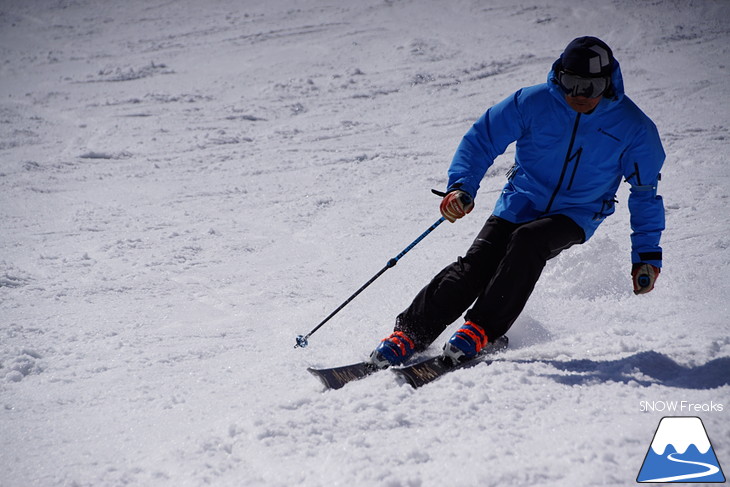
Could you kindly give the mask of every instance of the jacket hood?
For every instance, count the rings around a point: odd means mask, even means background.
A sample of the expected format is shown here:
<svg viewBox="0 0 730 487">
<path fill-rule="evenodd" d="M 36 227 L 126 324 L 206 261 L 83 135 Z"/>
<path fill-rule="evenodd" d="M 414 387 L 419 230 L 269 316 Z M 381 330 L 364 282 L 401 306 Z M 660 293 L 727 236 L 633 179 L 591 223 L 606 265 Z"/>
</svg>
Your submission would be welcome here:
<svg viewBox="0 0 730 487">
<path fill-rule="evenodd" d="M 611 79 L 611 86 L 608 93 L 604 95 L 597 109 L 608 109 L 613 104 L 622 100 L 625 95 L 622 74 L 618 60 L 614 59 L 613 63 Z M 547 78 L 547 84 L 552 94 L 560 99 L 567 107 L 567 103 L 564 99 L 565 95 L 557 79 L 557 74 L 562 67 L 560 57 L 553 64 Z"/>
</svg>

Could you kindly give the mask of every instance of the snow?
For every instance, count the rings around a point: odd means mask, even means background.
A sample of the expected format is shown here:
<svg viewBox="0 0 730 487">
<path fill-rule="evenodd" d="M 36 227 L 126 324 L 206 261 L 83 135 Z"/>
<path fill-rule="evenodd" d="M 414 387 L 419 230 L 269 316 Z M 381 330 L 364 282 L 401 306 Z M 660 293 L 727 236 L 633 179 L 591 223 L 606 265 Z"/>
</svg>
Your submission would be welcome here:
<svg viewBox="0 0 730 487">
<path fill-rule="evenodd" d="M 727 1 L 558 1 L 272 0 L 153 1 L 30 0 L 0 2 L 0 483 L 4 486 L 424 486 L 623 486 L 633 484 L 663 412 L 641 407 L 643 400 L 724 405 L 722 409 L 676 412 L 701 417 L 721 465 L 730 465 L 729 213 L 730 173 L 727 162 L 730 5 Z M 510 332 L 511 346 L 496 362 L 460 371 L 416 391 L 386 372 L 326 393 L 305 367 L 339 365 L 362 359 L 392 329 L 393 319 L 430 277 L 466 249 L 493 206 L 514 151 L 499 158 L 483 182 L 475 210 L 463 221 L 442 225 L 310 339 L 309 348 L 293 349 L 295 335 L 305 334 L 438 218 L 437 200 L 428 190 L 444 187 L 448 164 L 462 135 L 484 110 L 520 87 L 543 82 L 550 65 L 570 39 L 590 33 L 608 41 L 622 65 L 627 92 L 658 125 L 668 156 L 660 189 L 666 203 L 665 265 L 654 292 L 638 297 L 631 294 L 626 186 L 621 188 L 619 208 L 590 241 L 551 260 L 527 307 Z M 435 354 L 453 327 L 428 350 Z"/>
</svg>

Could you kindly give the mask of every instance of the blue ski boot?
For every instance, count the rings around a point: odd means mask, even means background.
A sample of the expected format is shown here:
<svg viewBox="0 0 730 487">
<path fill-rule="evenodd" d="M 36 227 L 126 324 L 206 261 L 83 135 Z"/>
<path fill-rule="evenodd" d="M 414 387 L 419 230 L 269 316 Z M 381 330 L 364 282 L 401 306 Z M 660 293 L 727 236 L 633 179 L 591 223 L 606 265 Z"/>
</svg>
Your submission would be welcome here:
<svg viewBox="0 0 730 487">
<path fill-rule="evenodd" d="M 443 352 L 443 356 L 451 361 L 455 365 L 473 358 L 477 356 L 487 343 L 488 339 L 484 330 L 480 326 L 468 320 L 459 330 L 458 329 L 445 345 Z"/>
<path fill-rule="evenodd" d="M 390 366 L 399 365 L 408 360 L 415 352 L 415 342 L 403 332 L 394 332 L 382 341 L 376 349 L 370 354 L 370 361 L 378 368 L 386 368 Z"/>
</svg>

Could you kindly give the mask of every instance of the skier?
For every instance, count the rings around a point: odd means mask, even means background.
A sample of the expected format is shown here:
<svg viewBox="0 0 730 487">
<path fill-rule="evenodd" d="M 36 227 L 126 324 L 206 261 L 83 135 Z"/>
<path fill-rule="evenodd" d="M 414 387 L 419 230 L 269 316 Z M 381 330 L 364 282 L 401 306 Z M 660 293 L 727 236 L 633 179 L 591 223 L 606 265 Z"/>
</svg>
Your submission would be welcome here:
<svg viewBox="0 0 730 487">
<path fill-rule="evenodd" d="M 665 156 L 655 124 L 625 95 L 620 67 L 608 45 L 596 37 L 582 37 L 572 40 L 552 66 L 546 83 L 521 89 L 488 110 L 463 137 L 448 171 L 447 193 L 439 204 L 442 215 L 452 223 L 470 213 L 482 178 L 497 156 L 503 153 L 509 144 L 516 142 L 515 161 L 493 211 L 466 254 L 442 270 L 417 295 L 410 306 L 397 316 L 394 332 L 380 343 L 369 358 L 379 368 L 401 364 L 415 353 L 425 349 L 466 310 L 464 325 L 445 344 L 443 355 L 455 363 L 476 356 L 487 343 L 505 334 L 523 309 L 547 261 L 572 246 L 586 242 L 604 219 L 614 213 L 615 195 L 622 178 L 630 184 L 629 209 L 631 214 L 632 272 L 634 294 L 650 293 L 660 272 L 663 253 L 659 244 L 664 225 L 664 206 L 656 188 Z"/>
</svg>

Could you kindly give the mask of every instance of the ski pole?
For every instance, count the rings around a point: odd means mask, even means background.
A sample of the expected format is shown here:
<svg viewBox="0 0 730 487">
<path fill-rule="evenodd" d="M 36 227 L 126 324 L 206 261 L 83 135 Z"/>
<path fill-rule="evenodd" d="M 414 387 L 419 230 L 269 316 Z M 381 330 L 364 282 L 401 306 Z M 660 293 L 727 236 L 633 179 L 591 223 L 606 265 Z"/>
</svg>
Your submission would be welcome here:
<svg viewBox="0 0 730 487">
<path fill-rule="evenodd" d="M 442 216 L 432 225 L 395 257 L 391 258 L 383 268 L 346 300 L 336 309 L 306 335 L 298 335 L 296 338 L 296 344 L 294 348 L 302 347 L 303 348 L 308 345 L 308 339 L 327 322 L 340 311 L 365 289 L 389 269 L 395 266 L 400 259 L 414 247 L 437 227 L 446 220 Z"/>
</svg>

